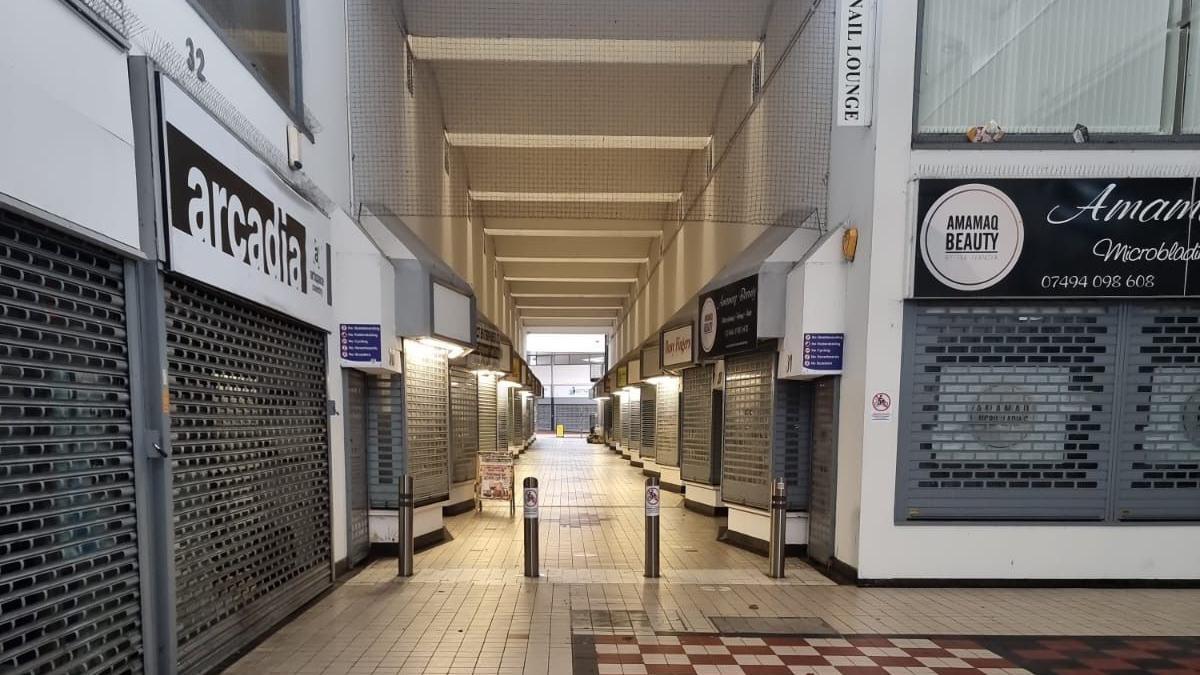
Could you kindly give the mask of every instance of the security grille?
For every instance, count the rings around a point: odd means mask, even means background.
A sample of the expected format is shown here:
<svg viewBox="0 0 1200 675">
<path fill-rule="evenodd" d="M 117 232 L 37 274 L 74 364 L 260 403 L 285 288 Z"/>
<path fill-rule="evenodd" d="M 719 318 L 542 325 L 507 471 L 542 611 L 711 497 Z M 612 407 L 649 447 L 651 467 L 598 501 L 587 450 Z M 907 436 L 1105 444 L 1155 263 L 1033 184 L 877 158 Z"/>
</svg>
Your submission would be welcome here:
<svg viewBox="0 0 1200 675">
<path fill-rule="evenodd" d="M 479 433 L 477 384 L 476 375 L 461 367 L 452 367 L 450 371 L 451 381 L 451 433 L 453 465 L 452 479 L 455 483 L 476 479 L 476 460 L 479 444 Z"/>
<path fill-rule="evenodd" d="M 511 389 L 506 386 L 501 386 L 497 385 L 497 421 L 498 429 L 497 452 L 510 452 L 510 428 L 511 414 L 510 407 Z"/>
<path fill-rule="evenodd" d="M 813 399 L 811 382 L 773 379 L 774 401 L 772 464 L 768 473 L 769 480 L 780 476 L 784 477 L 787 491 L 787 505 L 790 510 L 803 510 L 808 508 L 811 485 L 811 453 L 813 433 Z"/>
<path fill-rule="evenodd" d="M 1075 302 L 1067 306 L 1035 305 L 912 305 L 906 316 L 906 387 L 910 394 L 902 399 L 898 519 L 1102 519 L 1106 510 L 1118 348 L 1118 307 Z"/>
<path fill-rule="evenodd" d="M 681 476 L 683 480 L 711 485 L 719 483 L 719 465 L 720 447 L 714 448 L 714 440 L 719 438 L 719 433 L 714 433 L 712 414 L 713 391 L 712 384 L 715 369 L 713 365 L 703 365 L 684 370 L 682 381 L 683 395 L 681 419 L 681 445 L 680 458 Z"/>
<path fill-rule="evenodd" d="M 642 423 L 641 405 L 639 388 L 635 386 L 630 391 L 629 397 L 630 401 L 629 408 L 629 447 L 631 454 L 635 454 L 640 455 L 642 447 L 642 434 L 643 430 Z"/>
<path fill-rule="evenodd" d="M 325 357 L 325 335 L 320 331 L 176 277 L 165 279 L 168 363 L 171 410 L 177 629 L 181 673 L 205 673 L 330 586 L 330 524 Z"/>
<path fill-rule="evenodd" d="M 774 352 L 758 352 L 726 358 L 725 407 L 722 474 L 721 479 L 723 501 L 764 509 L 769 505 L 773 438 L 773 398 Z"/>
<path fill-rule="evenodd" d="M 666 379 L 658 384 L 655 409 L 656 415 L 656 464 L 675 467 L 679 465 L 679 400 L 680 382 L 678 378 L 671 377 Z"/>
<path fill-rule="evenodd" d="M 642 384 L 641 388 L 641 409 L 642 433 L 641 456 L 651 459 L 656 458 L 656 386 L 651 384 Z"/>
<path fill-rule="evenodd" d="M 614 394 L 611 400 L 612 404 L 611 409 L 613 417 L 612 422 L 613 428 L 612 439 L 613 445 L 623 445 L 626 431 L 625 424 L 625 406 L 624 396 Z"/>
<path fill-rule="evenodd" d="M 520 450 L 526 437 L 525 433 L 524 413 L 524 399 L 516 390 L 512 390 L 512 402 L 511 406 L 513 418 L 513 432 L 512 445 L 515 450 Z"/>
<path fill-rule="evenodd" d="M 614 409 L 612 396 L 609 396 L 601 401 L 602 428 L 606 441 L 611 441 L 613 434 L 613 415 Z"/>
<path fill-rule="evenodd" d="M 1116 473 L 1118 481 L 1118 517 L 1128 520 L 1200 518 L 1200 307 L 1193 305 L 1163 304 L 1159 305 L 1134 305 L 1129 308 L 1126 346 L 1120 352 L 1125 355 L 1119 428 L 1121 453 Z"/>
<path fill-rule="evenodd" d="M 449 370 L 446 352 L 411 341 L 404 341 L 404 356 L 405 446 L 409 472 L 413 477 L 415 505 L 421 505 L 436 502 L 449 496 L 450 467 L 449 448 Z"/>
<path fill-rule="evenodd" d="M 389 509 L 398 509 L 399 477 L 405 472 L 403 389 L 403 378 L 399 375 L 381 375 L 368 378 L 367 421 L 367 469 L 370 508 Z"/>
<path fill-rule="evenodd" d="M 478 412 L 478 453 L 488 455 L 497 452 L 499 440 L 497 413 L 497 400 L 496 379 L 491 373 L 478 376 L 477 390 Z"/>
<path fill-rule="evenodd" d="M 142 653 L 128 360 L 122 260 L 111 254 L 0 210 L 0 534 L 0 671 L 7 673 L 142 673 Z"/>
<path fill-rule="evenodd" d="M 368 556 L 370 547 L 369 534 L 369 510 L 367 455 L 367 401 L 369 376 L 359 371 L 347 369 L 343 371 L 346 382 L 347 394 L 345 420 L 346 448 L 348 459 L 349 526 L 350 542 L 349 549 L 350 565 L 356 564 Z"/>
<path fill-rule="evenodd" d="M 811 467 L 811 491 L 809 501 L 809 514 L 808 557 L 823 563 L 829 563 L 834 554 L 834 515 L 836 484 L 837 422 L 839 397 L 837 377 L 826 377 L 813 382 L 813 433 Z"/>
</svg>

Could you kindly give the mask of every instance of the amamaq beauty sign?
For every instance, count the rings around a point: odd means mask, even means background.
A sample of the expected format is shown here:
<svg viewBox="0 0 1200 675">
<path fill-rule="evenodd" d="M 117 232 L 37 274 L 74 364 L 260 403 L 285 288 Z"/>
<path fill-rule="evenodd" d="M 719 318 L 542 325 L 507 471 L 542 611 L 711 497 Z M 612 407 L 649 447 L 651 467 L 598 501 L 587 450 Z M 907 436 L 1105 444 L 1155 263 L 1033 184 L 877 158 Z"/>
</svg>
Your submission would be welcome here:
<svg viewBox="0 0 1200 675">
<path fill-rule="evenodd" d="M 1200 262 L 1200 228 L 1193 224 L 1200 215 L 1200 200 L 1193 178 L 1117 178 L 1105 179 L 922 180 L 919 185 L 914 298 L 980 297 L 1015 298 L 1060 297 L 1194 297 L 1200 294 L 1200 265 L 1189 273 L 1190 264 Z"/>
<path fill-rule="evenodd" d="M 331 317 L 329 219 L 298 195 L 267 165 L 164 76 L 160 80 L 162 129 L 165 152 L 163 177 L 166 200 L 167 261 L 171 270 L 321 327 L 329 327 Z"/>
</svg>

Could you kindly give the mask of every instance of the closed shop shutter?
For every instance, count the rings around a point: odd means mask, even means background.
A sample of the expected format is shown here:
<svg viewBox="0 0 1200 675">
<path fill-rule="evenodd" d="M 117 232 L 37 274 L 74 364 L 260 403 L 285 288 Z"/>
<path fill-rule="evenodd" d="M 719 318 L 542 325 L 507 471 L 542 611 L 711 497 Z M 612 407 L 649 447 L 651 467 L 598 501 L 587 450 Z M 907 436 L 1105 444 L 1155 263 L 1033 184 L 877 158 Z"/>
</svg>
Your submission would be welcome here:
<svg viewBox="0 0 1200 675">
<path fill-rule="evenodd" d="M 839 395 L 839 378 L 827 377 L 814 381 L 813 386 L 813 435 L 811 465 L 811 490 L 809 500 L 809 519 L 808 552 L 809 557 L 821 563 L 827 563 L 832 559 L 834 551 L 834 516 L 836 481 L 837 426 Z"/>
<path fill-rule="evenodd" d="M 811 485 L 811 453 L 813 434 L 813 387 L 812 382 L 774 379 L 774 401 L 773 462 L 768 474 L 768 484 L 776 477 L 784 476 L 787 492 L 787 505 L 790 510 L 804 510 L 808 508 Z"/>
<path fill-rule="evenodd" d="M 629 396 L 629 435 L 628 442 L 630 453 L 640 455 L 642 444 L 642 436 L 643 428 L 642 423 L 641 404 L 639 388 L 635 385 L 630 391 Z"/>
<path fill-rule="evenodd" d="M 641 407 L 642 435 L 641 456 L 651 459 L 656 458 L 656 386 L 644 383 L 641 387 Z"/>
<path fill-rule="evenodd" d="M 723 501 L 759 508 L 769 507 L 774 422 L 773 403 L 774 352 L 759 352 L 726 358 L 725 409 L 721 484 Z"/>
<path fill-rule="evenodd" d="M 346 450 L 348 458 L 349 526 L 350 541 L 349 548 L 350 565 L 356 564 L 368 556 L 370 547 L 369 534 L 369 508 L 367 454 L 367 401 L 369 376 L 357 370 L 344 370 L 347 391 L 346 412 Z"/>
<path fill-rule="evenodd" d="M 478 411 L 478 452 L 485 455 L 497 452 L 498 444 L 497 399 L 495 377 L 489 373 L 478 377 L 477 391 Z"/>
<path fill-rule="evenodd" d="M 1200 519 L 1200 304 L 1134 304 L 1128 311 L 1126 345 L 1120 350 L 1124 357 L 1118 467 L 1117 517 L 1126 520 Z"/>
<path fill-rule="evenodd" d="M 510 436 L 511 412 L 510 407 L 511 389 L 498 383 L 497 388 L 497 423 L 498 429 L 497 452 L 510 452 Z"/>
<path fill-rule="evenodd" d="M 479 444 L 479 432 L 477 386 L 476 376 L 464 367 L 451 367 L 451 430 L 453 466 L 452 479 L 455 483 L 472 480 L 476 478 L 476 460 Z"/>
<path fill-rule="evenodd" d="M 627 395 L 623 393 L 618 396 L 615 395 L 613 408 L 614 416 L 614 427 L 616 441 L 620 448 L 627 451 L 628 441 L 628 411 L 629 405 Z"/>
<path fill-rule="evenodd" d="M 1068 305 L 911 305 L 906 315 L 905 386 L 910 395 L 901 398 L 898 519 L 1036 519 L 1097 520 L 1105 518 L 1111 455 L 1118 347 L 1119 307 L 1081 302 Z"/>
<path fill-rule="evenodd" d="M 168 360 L 170 383 L 175 532 L 176 598 L 180 670 L 186 673 L 205 672 L 251 642 L 330 585 L 329 489 L 324 332 L 173 276 L 165 280 Z"/>
<path fill-rule="evenodd" d="M 514 432 L 511 443 L 514 450 L 520 450 L 526 437 L 525 430 L 524 399 L 517 390 L 512 390 L 512 402 L 511 406 L 513 418 L 513 428 Z"/>
<path fill-rule="evenodd" d="M 410 341 L 405 341 L 404 356 L 405 446 L 409 472 L 413 476 L 414 502 L 418 506 L 442 500 L 449 496 L 450 467 L 449 462 L 449 368 L 445 352 Z"/>
<path fill-rule="evenodd" d="M 397 509 L 399 502 L 399 478 L 405 472 L 406 460 L 404 449 L 404 428 L 403 377 L 399 375 L 381 375 L 367 378 L 367 471 L 370 508 Z"/>
<path fill-rule="evenodd" d="M 656 423 L 656 462 L 662 465 L 675 467 L 679 465 L 679 401 L 680 379 L 672 377 L 658 384 L 655 409 L 657 418 Z"/>
<path fill-rule="evenodd" d="M 713 394 L 712 385 L 715 367 L 711 365 L 703 365 L 684 370 L 682 380 L 681 445 L 680 456 L 681 476 L 683 480 L 711 485 L 719 483 L 720 448 L 714 446 L 720 437 L 719 430 L 714 430 L 712 415 Z"/>
<path fill-rule="evenodd" d="M 134 473 L 123 261 L 111 254 L 0 209 L 0 533 L 0 671 L 7 673 L 140 673 L 143 669 L 134 486 Z"/>
</svg>

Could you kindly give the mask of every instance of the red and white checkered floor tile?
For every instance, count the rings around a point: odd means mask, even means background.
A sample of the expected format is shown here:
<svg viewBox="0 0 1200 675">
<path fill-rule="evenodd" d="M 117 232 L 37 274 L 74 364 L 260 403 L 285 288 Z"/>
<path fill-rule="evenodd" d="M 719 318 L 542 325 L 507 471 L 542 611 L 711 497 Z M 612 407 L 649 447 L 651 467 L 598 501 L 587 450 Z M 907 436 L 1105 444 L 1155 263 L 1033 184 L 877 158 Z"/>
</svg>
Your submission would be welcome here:
<svg viewBox="0 0 1200 675">
<path fill-rule="evenodd" d="M 824 675 L 961 675 L 983 673 L 991 675 L 1025 675 L 1030 672 L 967 639 L 926 639 L 876 637 L 832 638 L 768 637 L 729 637 L 713 635 L 649 636 L 619 636 L 595 636 L 596 668 L 599 675 L 773 675 L 819 674 Z"/>
</svg>

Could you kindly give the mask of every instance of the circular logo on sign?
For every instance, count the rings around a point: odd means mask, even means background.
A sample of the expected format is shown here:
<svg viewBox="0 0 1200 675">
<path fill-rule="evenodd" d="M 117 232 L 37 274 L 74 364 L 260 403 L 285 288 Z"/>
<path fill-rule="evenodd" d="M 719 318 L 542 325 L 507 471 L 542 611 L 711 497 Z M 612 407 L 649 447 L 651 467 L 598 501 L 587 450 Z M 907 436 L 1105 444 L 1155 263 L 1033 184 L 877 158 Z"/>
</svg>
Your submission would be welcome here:
<svg viewBox="0 0 1200 675">
<path fill-rule="evenodd" d="M 707 298 L 703 304 L 701 312 L 700 321 L 701 342 L 702 348 L 706 353 L 711 351 L 714 348 L 717 331 L 717 317 L 716 306 L 712 298 Z"/>
<path fill-rule="evenodd" d="M 919 236 L 920 251 L 927 269 L 944 285 L 960 291 L 976 291 L 989 288 L 1004 279 L 1014 268 L 1022 252 L 1024 235 L 1023 221 L 1014 203 L 1000 190 L 984 184 L 969 184 L 954 188 L 940 197 L 926 215 Z"/>
<path fill-rule="evenodd" d="M 871 404 L 873 409 L 878 412 L 887 412 L 891 407 L 891 398 L 887 393 L 877 392 L 872 398 Z"/>
</svg>

